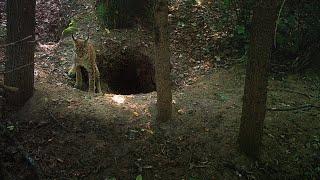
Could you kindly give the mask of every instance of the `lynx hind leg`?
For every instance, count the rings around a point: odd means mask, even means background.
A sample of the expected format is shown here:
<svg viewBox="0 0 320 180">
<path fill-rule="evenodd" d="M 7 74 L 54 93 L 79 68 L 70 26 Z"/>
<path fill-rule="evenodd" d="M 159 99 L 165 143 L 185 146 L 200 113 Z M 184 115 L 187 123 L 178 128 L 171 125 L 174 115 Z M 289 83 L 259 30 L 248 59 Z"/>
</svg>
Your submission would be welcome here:
<svg viewBox="0 0 320 180">
<path fill-rule="evenodd" d="M 82 67 L 78 66 L 74 69 L 76 69 L 76 81 L 75 88 L 80 89 L 84 88 L 83 87 L 83 83 L 82 76 L 81 68 Z"/>
<path fill-rule="evenodd" d="M 88 72 L 89 82 L 89 90 L 88 91 L 92 93 L 96 92 L 95 91 L 95 84 L 96 80 L 95 82 L 95 76 L 94 72 Z"/>
<path fill-rule="evenodd" d="M 102 93 L 101 86 L 100 77 L 100 73 L 97 67 L 98 66 L 95 67 L 96 71 L 95 75 L 96 83 L 96 87 L 97 93 Z"/>
</svg>

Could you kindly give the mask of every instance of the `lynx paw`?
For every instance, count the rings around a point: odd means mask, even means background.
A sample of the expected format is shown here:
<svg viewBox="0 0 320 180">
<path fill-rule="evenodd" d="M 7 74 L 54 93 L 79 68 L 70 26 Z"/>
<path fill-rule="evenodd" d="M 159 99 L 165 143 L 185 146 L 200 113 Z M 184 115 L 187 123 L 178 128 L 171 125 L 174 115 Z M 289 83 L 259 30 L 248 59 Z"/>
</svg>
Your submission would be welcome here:
<svg viewBox="0 0 320 180">
<path fill-rule="evenodd" d="M 69 70 L 67 75 L 69 76 L 67 77 L 74 78 L 76 77 L 76 72 L 74 67 L 70 67 L 72 68 Z"/>
</svg>

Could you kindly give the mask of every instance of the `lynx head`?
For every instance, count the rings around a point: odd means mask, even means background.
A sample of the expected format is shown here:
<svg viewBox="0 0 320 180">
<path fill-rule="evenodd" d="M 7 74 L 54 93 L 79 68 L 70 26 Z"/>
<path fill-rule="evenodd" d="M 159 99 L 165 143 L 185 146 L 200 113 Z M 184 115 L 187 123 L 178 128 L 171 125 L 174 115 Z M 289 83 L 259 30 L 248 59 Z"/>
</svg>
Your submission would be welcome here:
<svg viewBox="0 0 320 180">
<path fill-rule="evenodd" d="M 73 39 L 76 50 L 75 51 L 78 56 L 83 56 L 81 55 L 85 54 L 86 49 L 88 44 L 88 39 L 90 38 L 88 38 L 84 40 L 80 39 L 76 39 L 72 34 L 72 39 Z"/>
</svg>

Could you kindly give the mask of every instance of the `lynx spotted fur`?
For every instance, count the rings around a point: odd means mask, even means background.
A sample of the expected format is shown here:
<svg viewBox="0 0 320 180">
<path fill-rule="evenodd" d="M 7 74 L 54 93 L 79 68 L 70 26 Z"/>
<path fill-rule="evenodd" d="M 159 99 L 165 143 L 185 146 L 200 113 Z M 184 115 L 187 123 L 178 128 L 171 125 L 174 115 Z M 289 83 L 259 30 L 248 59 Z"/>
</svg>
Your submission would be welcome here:
<svg viewBox="0 0 320 180">
<path fill-rule="evenodd" d="M 82 67 L 86 70 L 88 74 L 89 84 L 89 92 L 96 92 L 101 93 L 100 77 L 100 73 L 97 66 L 96 61 L 96 55 L 94 47 L 92 43 L 90 43 L 88 39 L 84 40 L 79 39 L 75 39 L 73 35 L 72 37 L 74 41 L 75 49 L 75 54 L 73 68 L 70 70 L 75 69 L 76 73 L 76 82 L 75 87 L 79 89 L 83 89 L 83 76 L 81 71 L 81 67 Z"/>
</svg>

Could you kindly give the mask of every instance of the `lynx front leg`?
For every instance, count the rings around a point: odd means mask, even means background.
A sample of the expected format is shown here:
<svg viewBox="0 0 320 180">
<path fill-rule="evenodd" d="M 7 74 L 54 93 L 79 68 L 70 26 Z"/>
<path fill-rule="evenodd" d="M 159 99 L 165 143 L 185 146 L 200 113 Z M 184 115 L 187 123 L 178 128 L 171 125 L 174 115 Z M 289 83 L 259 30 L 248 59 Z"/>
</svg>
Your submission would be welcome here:
<svg viewBox="0 0 320 180">
<path fill-rule="evenodd" d="M 102 92 L 101 88 L 100 77 L 100 73 L 96 65 L 95 69 L 96 73 L 96 78 L 95 76 L 96 81 L 96 85 L 97 93 L 101 93 Z"/>
<path fill-rule="evenodd" d="M 81 67 L 79 66 L 77 66 L 76 69 L 76 81 L 75 88 L 80 89 L 84 88 L 83 87 L 82 75 L 81 71 Z"/>
<path fill-rule="evenodd" d="M 94 93 L 95 91 L 95 77 L 93 72 L 88 72 L 89 84 L 89 92 Z"/>
</svg>

